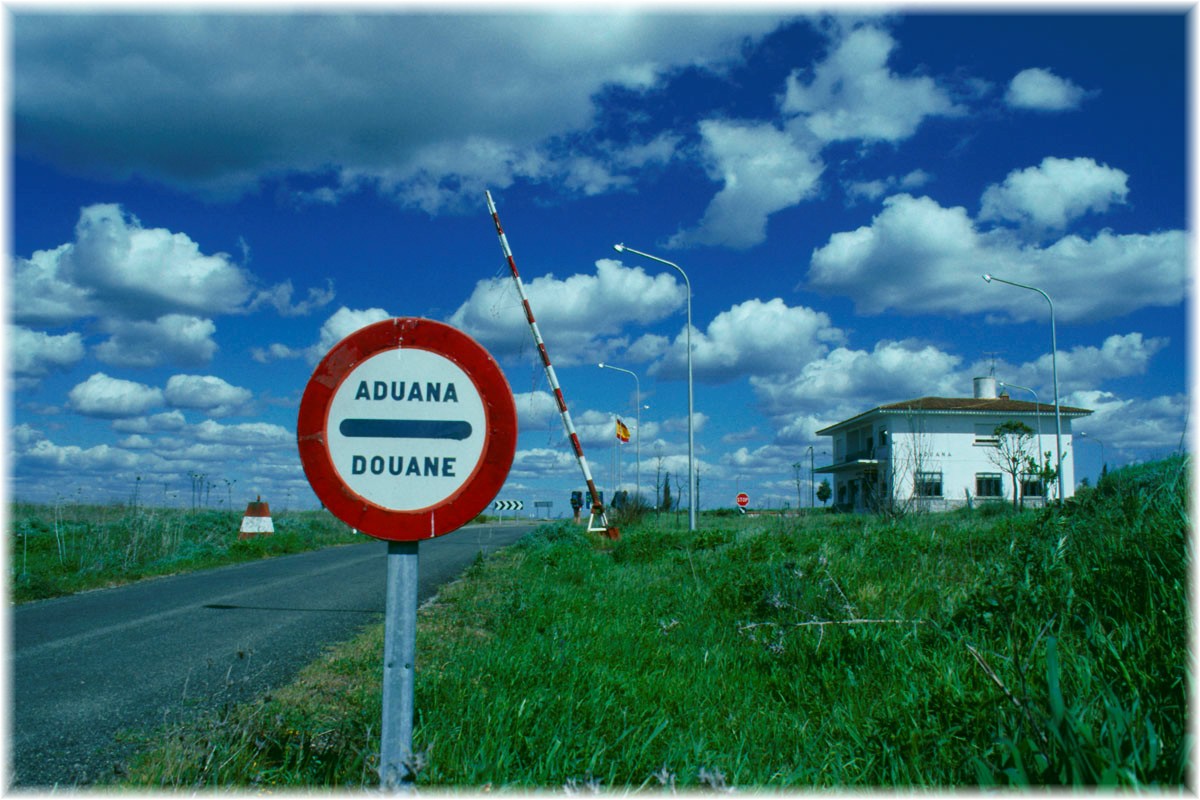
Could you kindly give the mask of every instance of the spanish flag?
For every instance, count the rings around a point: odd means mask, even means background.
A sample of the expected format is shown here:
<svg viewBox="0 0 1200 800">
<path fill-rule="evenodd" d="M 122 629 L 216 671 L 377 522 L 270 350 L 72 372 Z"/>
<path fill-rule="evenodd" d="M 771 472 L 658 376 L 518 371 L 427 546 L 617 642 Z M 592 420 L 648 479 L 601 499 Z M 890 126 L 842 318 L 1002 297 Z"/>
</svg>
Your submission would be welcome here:
<svg viewBox="0 0 1200 800">
<path fill-rule="evenodd" d="M 629 428 L 618 418 L 616 420 L 616 435 L 619 440 L 626 443 L 629 442 L 630 436 Z"/>
</svg>

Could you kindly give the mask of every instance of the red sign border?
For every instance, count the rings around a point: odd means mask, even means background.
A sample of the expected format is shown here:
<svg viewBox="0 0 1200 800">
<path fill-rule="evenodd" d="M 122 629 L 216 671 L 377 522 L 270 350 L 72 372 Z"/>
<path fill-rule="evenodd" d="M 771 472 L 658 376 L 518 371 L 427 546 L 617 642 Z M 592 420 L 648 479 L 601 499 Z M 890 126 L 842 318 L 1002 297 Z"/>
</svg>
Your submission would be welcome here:
<svg viewBox="0 0 1200 800">
<path fill-rule="evenodd" d="M 480 514 L 501 490 L 514 460 L 517 441 L 517 413 L 512 391 L 499 365 L 479 343 L 458 329 L 434 320 L 409 317 L 388 319 L 359 329 L 336 344 L 317 366 L 302 395 L 297 422 L 297 439 L 302 467 L 316 495 L 334 516 L 357 530 L 375 538 L 390 541 L 420 541 L 453 532 Z M 326 439 L 329 410 L 339 386 L 360 363 L 381 352 L 405 348 L 426 350 L 452 361 L 470 377 L 482 400 L 485 418 L 485 437 L 482 453 L 471 474 L 455 493 L 435 505 L 413 510 L 396 510 L 377 505 L 350 489 L 334 467 Z"/>
</svg>

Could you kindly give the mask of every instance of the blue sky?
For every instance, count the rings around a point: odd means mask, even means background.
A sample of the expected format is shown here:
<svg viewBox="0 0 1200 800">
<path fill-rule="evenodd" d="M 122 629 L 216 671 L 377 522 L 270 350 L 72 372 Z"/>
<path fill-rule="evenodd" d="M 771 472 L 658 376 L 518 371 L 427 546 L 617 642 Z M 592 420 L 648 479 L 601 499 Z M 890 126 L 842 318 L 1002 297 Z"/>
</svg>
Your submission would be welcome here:
<svg viewBox="0 0 1200 800">
<path fill-rule="evenodd" d="M 550 500 L 559 514 L 582 482 L 488 214 L 483 191 L 491 191 L 595 478 L 608 497 L 617 481 L 634 489 L 634 442 L 617 452 L 613 416 L 635 428 L 634 380 L 597 362 L 635 371 L 641 387 L 641 491 L 653 497 L 656 471 L 686 475 L 685 287 L 675 271 L 613 248 L 618 241 L 680 264 L 692 282 L 696 431 L 701 507 L 731 506 L 738 489 L 758 508 L 808 501 L 808 448 L 823 465 L 830 441 L 814 431 L 877 405 L 926 395 L 970 396 L 973 376 L 989 374 L 1052 398 L 1047 306 L 1037 294 L 980 280 L 985 272 L 1043 288 L 1056 300 L 1061 402 L 1096 411 L 1075 426 L 1101 442 L 1110 466 L 1164 455 L 1179 447 L 1187 413 L 1187 29 L 1183 6 L 1140 15 L 1081 10 L 1067 15 L 946 11 L 829 14 L 782 7 L 735 15 L 715 8 L 664 13 L 629 7 L 607 14 L 373 8 L 368 14 L 62 14 L 11 10 L 10 493 L 25 500 L 190 504 L 194 475 L 205 475 L 209 504 L 241 507 L 257 494 L 277 507 L 315 507 L 294 444 L 299 397 L 319 357 L 358 326 L 395 315 L 445 320 L 475 337 L 501 362 L 518 403 L 519 449 L 501 499 Z M 1077 441 L 1076 474 L 1096 480 L 1100 447 Z"/>
</svg>

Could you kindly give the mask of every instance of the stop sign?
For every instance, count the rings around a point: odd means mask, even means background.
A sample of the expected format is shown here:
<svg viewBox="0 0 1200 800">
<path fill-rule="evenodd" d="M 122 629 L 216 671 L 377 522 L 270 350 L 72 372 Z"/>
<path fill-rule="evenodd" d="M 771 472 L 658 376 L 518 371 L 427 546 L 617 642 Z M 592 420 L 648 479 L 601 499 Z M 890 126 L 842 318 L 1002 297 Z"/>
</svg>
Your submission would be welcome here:
<svg viewBox="0 0 1200 800">
<path fill-rule="evenodd" d="M 742 492 L 737 494 L 736 498 L 736 502 L 739 507 L 744 508 L 748 506 L 749 502 L 749 498 L 748 493 Z"/>
</svg>

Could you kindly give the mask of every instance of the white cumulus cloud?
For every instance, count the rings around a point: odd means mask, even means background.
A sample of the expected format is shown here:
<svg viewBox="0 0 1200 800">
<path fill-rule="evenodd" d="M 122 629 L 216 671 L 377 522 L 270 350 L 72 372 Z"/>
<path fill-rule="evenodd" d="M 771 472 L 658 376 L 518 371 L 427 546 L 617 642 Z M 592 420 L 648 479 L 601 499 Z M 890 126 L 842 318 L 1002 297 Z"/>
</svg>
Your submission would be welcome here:
<svg viewBox="0 0 1200 800">
<path fill-rule="evenodd" d="M 1118 378 L 1145 374 L 1153 357 L 1168 346 L 1169 340 L 1164 337 L 1146 337 L 1137 331 L 1127 334 L 1114 334 L 1107 337 L 1099 347 L 1083 345 L 1059 351 L 1057 355 L 1060 389 L 1061 394 L 1099 385 L 1106 381 Z M 1014 381 L 1028 386 L 1041 385 L 1050 386 L 1052 373 L 1051 357 L 1049 352 L 1032 364 L 1024 365 L 1018 374 L 1021 379 L 1031 379 L 1035 383 L 1025 383 L 1021 380 Z"/>
<path fill-rule="evenodd" d="M 75 233 L 75 242 L 64 254 L 58 265 L 59 275 L 88 293 L 91 298 L 103 307 L 133 317 L 154 317 L 166 312 L 204 313 L 233 313 L 250 297 L 250 277 L 224 253 L 206 254 L 186 234 L 142 226 L 140 221 L 115 204 L 98 204 L 82 209 Z"/>
<path fill-rule="evenodd" d="M 478 198 L 484 185 L 502 189 L 517 179 L 564 173 L 578 153 L 559 154 L 551 144 L 592 124 L 597 96 L 608 86 L 642 92 L 682 67 L 717 69 L 740 56 L 742 47 L 777 28 L 783 14 L 662 14 L 625 10 L 614 13 L 328 14 L 86 15 L 63 19 L 30 14 L 14 18 L 13 103 L 25 151 L 54 163 L 100 155 L 103 163 L 83 165 L 123 177 L 133 174 L 215 193 L 239 194 L 254 188 L 264 176 L 290 171 L 338 175 L 321 195 L 331 201 L 348 187 L 370 181 L 405 203 L 429 210 L 443 208 L 462 197 Z M 615 156 L 606 168 L 622 168 Z"/>
<path fill-rule="evenodd" d="M 831 235 L 827 243 L 813 252 L 808 278 L 814 288 L 851 297 L 860 313 L 876 314 L 891 310 L 908 314 L 932 313 L 956 315 L 1000 310 L 1017 321 L 1046 318 L 1047 305 L 1029 292 L 995 283 L 985 287 L 980 276 L 987 273 L 1044 289 L 1054 298 L 1058 320 L 1096 320 L 1120 316 L 1148 306 L 1173 306 L 1183 301 L 1187 280 L 1187 237 L 1183 231 L 1165 231 L 1148 234 L 1116 234 L 1104 230 L 1091 239 L 1069 234 L 1047 246 L 1020 243 L 999 231 L 981 232 L 963 207 L 945 208 L 930 198 L 903 194 L 890 197 L 868 226 Z"/>
<path fill-rule="evenodd" d="M 95 204 L 81 208 L 72 242 L 13 259 L 12 294 L 20 301 L 13 304 L 13 321 L 23 326 L 51 326 L 95 320 L 95 328 L 110 337 L 95 348 L 96 357 L 115 366 L 196 365 L 210 361 L 215 352 L 213 315 L 248 313 L 266 305 L 284 315 L 303 314 L 332 300 L 332 288 L 309 290 L 306 300 L 292 303 L 292 283 L 259 290 L 255 277 L 225 253 L 207 253 L 185 233 L 144 226 L 141 221 L 118 204 Z"/>
<path fill-rule="evenodd" d="M 531 448 L 516 451 L 508 480 L 519 479 L 540 479 L 548 476 L 577 478 L 582 490 L 583 481 L 576 458 L 567 449 Z"/>
<path fill-rule="evenodd" d="M 251 357 L 259 363 L 269 363 L 275 360 L 295 358 L 302 358 L 311 364 L 316 364 L 341 340 L 358 330 L 371 324 L 391 318 L 390 314 L 381 308 L 359 309 L 352 309 L 342 306 L 321 324 L 316 342 L 306 347 L 296 348 L 280 343 L 274 343 L 265 348 L 251 348 Z"/>
<path fill-rule="evenodd" d="M 85 351 L 81 334 L 74 332 L 61 335 L 52 335 L 44 332 L 31 330 L 22 326 L 10 325 L 8 343 L 10 368 L 16 376 L 24 378 L 41 378 L 53 371 L 68 369 L 83 359 Z"/>
<path fill-rule="evenodd" d="M 168 379 L 165 389 L 164 396 L 167 403 L 176 408 L 202 410 L 214 416 L 224 416 L 241 411 L 248 405 L 254 395 L 250 390 L 232 385 L 221 378 L 210 375 L 173 375 Z"/>
<path fill-rule="evenodd" d="M 780 101 L 780 120 L 772 122 L 707 119 L 700 124 L 703 155 L 708 176 L 723 185 L 695 227 L 682 229 L 667 243 L 672 247 L 716 245 L 745 249 L 765 241 L 769 215 L 817 196 L 825 166 L 821 151 L 828 144 L 849 140 L 896 143 L 912 136 L 924 120 L 932 116 L 957 116 L 966 112 L 931 77 L 898 75 L 887 66 L 896 44 L 891 35 L 880 27 L 863 26 L 847 31 L 835 25 L 829 53 L 809 69 L 792 71 Z M 918 170 L 902 179 L 907 188 L 923 185 L 928 176 Z M 861 194 L 878 196 L 883 189 L 863 183 L 857 189 Z"/>
<path fill-rule="evenodd" d="M 1040 68 L 1030 68 L 1021 71 L 1011 80 L 1005 95 L 1005 102 L 1011 107 L 1044 111 L 1062 111 L 1076 109 L 1089 93 L 1069 80 L 1058 76 L 1048 69 Z"/>
<path fill-rule="evenodd" d="M 1072 392 L 1061 399 L 1062 404 L 1092 409 L 1092 415 L 1074 424 L 1073 430 L 1086 432 L 1105 444 L 1110 464 L 1114 459 L 1115 451 L 1129 454 L 1151 452 L 1153 457 L 1161 457 L 1176 451 L 1185 440 L 1184 436 L 1188 421 L 1189 396 L 1183 394 L 1158 396 L 1149 398 L 1126 398 L 1109 391 L 1090 389 Z M 1077 455 L 1082 447 L 1077 439 L 1074 447 Z"/>
<path fill-rule="evenodd" d="M 198 441 L 224 445 L 256 445 L 277 447 L 294 445 L 296 435 L 281 426 L 271 423 L 255 422 L 225 425 L 211 420 L 206 420 L 195 427 L 195 436 Z"/>
<path fill-rule="evenodd" d="M 843 185 L 850 202 L 860 199 L 875 201 L 887 194 L 898 190 L 907 191 L 918 189 L 926 185 L 932 179 L 928 172 L 918 169 L 901 176 L 889 176 L 885 178 L 866 181 L 846 181 Z"/>
<path fill-rule="evenodd" d="M 40 439 L 20 453 L 18 460 L 21 464 L 37 468 L 66 468 L 72 470 L 72 474 L 82 476 L 92 472 L 107 472 L 117 470 L 129 470 L 138 466 L 140 461 L 137 455 L 124 449 L 104 444 L 88 448 L 72 445 L 57 445 L 46 439 Z"/>
<path fill-rule="evenodd" d="M 151 321 L 112 319 L 102 323 L 101 328 L 111 336 L 95 347 L 95 355 L 101 362 L 124 367 L 148 367 L 169 363 L 181 366 L 192 366 L 210 362 L 218 349 L 213 337 L 217 326 L 210 320 L 182 314 L 168 314 Z"/>
<path fill-rule="evenodd" d="M 828 353 L 824 358 L 810 362 L 795 374 L 750 379 L 766 413 L 776 416 L 815 411 L 827 416 L 841 413 L 846 417 L 868 410 L 882 403 L 924 396 L 966 396 L 971 389 L 957 373 L 962 358 L 930 344 L 909 339 L 898 341 L 879 341 L 871 351 L 839 347 Z M 840 418 L 835 416 L 826 425 Z"/>
<path fill-rule="evenodd" d="M 887 64 L 896 43 L 888 32 L 877 27 L 865 26 L 850 31 L 833 44 L 827 58 L 807 73 L 794 70 L 788 79 L 781 109 L 787 114 L 799 116 L 806 128 L 824 142 L 852 140 L 896 142 L 910 137 L 927 117 L 957 115 L 965 112 L 928 76 L 905 77 L 892 72 Z"/>
<path fill-rule="evenodd" d="M 344 338 L 361 329 L 377 322 L 392 318 L 384 309 L 378 307 L 359 310 L 353 310 L 343 306 L 336 311 L 321 327 L 317 343 L 308 349 L 307 357 L 310 362 L 315 363 Z"/>
<path fill-rule="evenodd" d="M 755 299 L 738 304 L 716 316 L 705 331 L 694 331 L 692 337 L 693 373 L 698 380 L 714 383 L 723 383 L 747 376 L 791 373 L 828 352 L 830 347 L 845 340 L 842 332 L 833 325 L 828 315 L 806 307 L 789 307 L 780 297 L 767 301 Z M 649 369 L 650 374 L 667 379 L 677 379 L 686 375 L 686 329 L 676 337 L 670 350 L 663 359 Z"/>
<path fill-rule="evenodd" d="M 104 418 L 115 418 L 139 416 L 164 403 L 164 395 L 160 389 L 131 381 L 111 377 L 103 373 L 96 373 L 70 390 L 68 397 L 70 407 L 79 414 Z"/>
<path fill-rule="evenodd" d="M 556 432 L 563 432 L 558 406 L 553 396 L 548 392 L 539 390 L 525 393 L 514 393 L 514 401 L 517 410 L 519 427 L 522 432 L 528 431 L 545 430 Z"/>
<path fill-rule="evenodd" d="M 722 188 L 712 200 L 696 229 L 681 231 L 670 240 L 669 246 L 678 247 L 701 244 L 715 244 L 738 248 L 746 248 L 764 242 L 767 234 L 767 221 L 770 214 L 795 205 L 816 193 L 824 166 L 814 148 L 805 148 L 792 136 L 769 123 L 742 123 L 719 120 L 706 120 L 699 124 L 709 176 L 723 183 Z"/>
<path fill-rule="evenodd" d="M 670 274 L 649 275 L 642 267 L 627 268 L 611 258 L 597 261 L 595 274 L 575 274 L 559 280 L 552 273 L 523 283 L 539 328 L 554 364 L 563 366 L 604 359 L 623 327 L 631 323 L 642 325 L 657 321 L 682 308 L 686 298 L 685 287 Z M 470 297 L 450 317 L 448 322 L 477 339 L 496 356 L 511 356 L 525 351 L 534 353 L 530 329 L 511 278 L 496 278 L 477 283 Z"/>
<path fill-rule="evenodd" d="M 163 412 L 154 415 L 113 420 L 112 428 L 117 431 L 137 434 L 150 433 L 156 434 L 168 432 L 177 432 L 186 428 L 187 424 L 184 415 L 178 410 Z"/>
<path fill-rule="evenodd" d="M 1010 173 L 1001 184 L 989 186 L 982 195 L 979 219 L 1012 221 L 1040 229 L 1063 230 L 1070 223 L 1089 212 L 1104 213 L 1113 205 L 1125 203 L 1128 193 L 1128 175 L 1121 170 L 1099 164 L 1091 158 L 1068 159 L 1047 157 L 1039 165 Z"/>
</svg>

